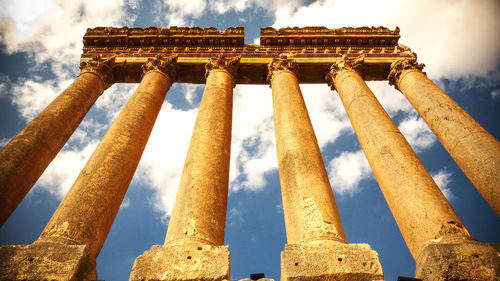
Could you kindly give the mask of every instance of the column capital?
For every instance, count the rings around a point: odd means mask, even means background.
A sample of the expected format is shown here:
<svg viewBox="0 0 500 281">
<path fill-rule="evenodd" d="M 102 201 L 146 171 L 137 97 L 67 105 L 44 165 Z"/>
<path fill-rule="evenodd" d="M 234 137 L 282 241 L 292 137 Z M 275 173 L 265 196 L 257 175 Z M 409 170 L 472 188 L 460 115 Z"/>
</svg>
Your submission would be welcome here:
<svg viewBox="0 0 500 281">
<path fill-rule="evenodd" d="M 178 55 L 174 55 L 172 56 L 166 57 L 158 55 L 154 58 L 148 58 L 148 62 L 142 65 L 142 69 L 143 73 L 141 79 L 141 81 L 145 74 L 151 71 L 155 71 L 160 73 L 170 80 L 172 82 L 177 79 L 177 74 L 176 69 L 174 64 L 177 60 Z"/>
<path fill-rule="evenodd" d="M 233 58 L 227 58 L 223 55 L 222 54 L 218 56 L 210 58 L 208 63 L 206 64 L 205 65 L 205 78 L 207 78 L 211 70 L 222 70 L 228 72 L 232 77 L 233 87 L 235 86 L 235 82 L 240 59 L 241 59 L 241 56 L 231 57 Z"/>
<path fill-rule="evenodd" d="M 268 73 L 267 80 L 270 82 L 274 76 L 276 74 L 281 71 L 288 71 L 293 73 L 298 77 L 300 73 L 299 74 L 299 69 L 297 64 L 292 60 L 288 58 L 286 54 L 282 54 L 277 58 L 273 58 L 269 64 L 268 65 Z"/>
<path fill-rule="evenodd" d="M 114 78 L 112 70 L 116 65 L 114 56 L 106 59 L 102 58 L 98 55 L 92 57 L 92 59 L 88 61 L 84 61 L 80 62 L 80 66 L 81 74 L 86 73 L 91 73 L 97 76 L 102 80 L 104 85 L 104 89 L 109 88 L 114 82 Z"/>
<path fill-rule="evenodd" d="M 399 80 L 403 71 L 412 69 L 421 71 L 424 68 L 425 64 L 421 64 L 417 62 L 416 58 L 406 58 L 404 59 L 400 59 L 392 63 L 390 67 L 390 71 L 387 79 L 389 80 L 389 84 L 395 86 L 396 90 L 398 87 Z"/>
<path fill-rule="evenodd" d="M 348 58 L 345 53 L 341 58 L 341 59 L 331 66 L 330 69 L 325 78 L 328 84 L 333 91 L 335 88 L 333 81 L 340 72 L 345 71 L 353 71 L 358 73 L 362 70 L 364 63 L 364 56 L 362 55 L 356 58 Z"/>
</svg>

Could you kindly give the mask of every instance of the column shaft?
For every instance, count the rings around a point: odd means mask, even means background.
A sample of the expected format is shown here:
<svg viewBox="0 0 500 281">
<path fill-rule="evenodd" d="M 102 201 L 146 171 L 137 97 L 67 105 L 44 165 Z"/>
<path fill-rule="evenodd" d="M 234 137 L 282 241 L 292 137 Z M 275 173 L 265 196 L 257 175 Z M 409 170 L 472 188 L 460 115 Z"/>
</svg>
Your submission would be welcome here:
<svg viewBox="0 0 500 281">
<path fill-rule="evenodd" d="M 375 176 L 404 238 L 412 254 L 416 258 L 422 249 L 433 240 L 455 231 L 464 236 L 470 237 L 467 231 L 456 214 L 402 134 L 379 103 L 360 75 L 350 67 L 334 66 L 330 73 L 330 77 L 346 109 L 348 116 Z"/>
<path fill-rule="evenodd" d="M 405 96 L 428 125 L 458 165 L 494 210 L 500 215 L 500 143 L 437 86 L 421 72 L 417 64 L 412 64 L 404 62 L 399 63 L 404 65 L 399 69 L 393 65 L 393 75 L 398 77 L 392 78 L 392 82 L 396 83 L 397 87 Z"/>
<path fill-rule="evenodd" d="M 97 74 L 86 72 L 78 76 L 74 82 L 66 89 L 0 151 L 0 227 L 4 223 L 29 191 L 78 126 L 96 100 L 103 92 L 106 86 L 103 80 Z"/>
<path fill-rule="evenodd" d="M 271 81 L 278 162 L 288 244 L 296 244 L 305 243 L 317 240 L 334 240 L 346 242 L 345 235 L 319 147 L 303 98 L 296 75 L 287 69 L 273 72 Z"/>
<path fill-rule="evenodd" d="M 287 243 L 284 250 L 281 254 L 281 280 L 289 281 L 294 280 L 383 280 L 383 273 L 377 253 L 367 244 L 348 244 L 345 235 L 323 160 L 317 141 L 298 82 L 297 75 L 298 69 L 294 62 L 281 55 L 279 59 L 273 59 L 269 66 L 272 93 L 278 162 L 287 237 Z"/>
<path fill-rule="evenodd" d="M 99 253 L 115 218 L 140 159 L 167 91 L 172 83 L 172 79 L 159 70 L 147 71 L 136 91 L 126 104 L 103 138 L 42 233 L 39 240 L 56 240 L 60 238 L 69 239 L 88 246 L 90 256 L 95 260 Z"/>
<path fill-rule="evenodd" d="M 187 154 L 179 186 L 164 245 L 160 246 L 154 246 L 135 260 L 129 280 L 133 281 L 146 280 L 230 280 L 230 264 L 228 247 L 223 245 L 227 204 L 231 139 L 233 94 L 234 80 L 239 62 L 239 58 L 227 59 L 222 55 L 217 58 L 211 58 L 206 66 L 206 84 Z"/>
<path fill-rule="evenodd" d="M 179 240 L 189 240 L 211 245 L 223 245 L 227 204 L 231 139 L 233 94 L 233 78 L 227 70 L 211 70 L 207 76 L 206 84 L 186 158 L 175 202 L 166 237 L 165 243 L 173 242 Z"/>
</svg>

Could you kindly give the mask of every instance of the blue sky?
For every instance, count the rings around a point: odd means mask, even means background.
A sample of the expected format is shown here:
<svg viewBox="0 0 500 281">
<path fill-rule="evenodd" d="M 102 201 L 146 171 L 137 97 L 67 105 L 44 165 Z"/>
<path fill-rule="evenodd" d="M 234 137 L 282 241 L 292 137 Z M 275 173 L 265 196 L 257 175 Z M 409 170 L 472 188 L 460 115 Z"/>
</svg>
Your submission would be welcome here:
<svg viewBox="0 0 500 281">
<path fill-rule="evenodd" d="M 220 0 L 212 1 L 152 0 L 148 1 L 114 0 L 101 1 L 95 0 L 56 1 L 0 0 L 0 146 L 4 145 L 77 76 L 83 36 L 87 27 L 106 26 L 213 26 L 222 29 L 232 26 L 245 26 L 246 43 L 258 43 L 259 27 L 272 26 L 276 27 L 321 25 L 331 28 L 346 26 L 384 26 L 401 28 L 401 42 L 416 52 L 428 75 L 476 120 L 498 139 L 500 135 L 500 18 L 500 4 L 496 0 L 460 1 L 364 1 L 330 0 L 308 1 Z M 256 86 L 236 86 L 234 93 L 233 129 L 229 194 L 225 243 L 230 248 L 232 279 L 248 278 L 250 273 L 263 272 L 269 277 L 280 280 L 280 254 L 286 242 L 274 137 L 271 92 L 267 85 Z M 163 244 L 183 163 L 204 85 L 175 84 L 168 93 L 134 178 L 97 262 L 99 280 L 127 280 L 135 258 L 153 246 Z M 337 95 L 325 85 L 301 85 L 330 179 L 348 241 L 352 243 L 369 243 L 379 254 L 387 281 L 399 276 L 413 276 L 415 265 L 366 160 Z M 138 84 L 119 84 L 111 87 L 101 96 L 69 141 L 0 231 L 0 244 L 30 244 L 37 238 L 109 126 Z M 384 81 L 368 84 L 403 133 L 473 236 L 483 242 L 500 242 L 500 219 L 486 203 L 402 95 Z"/>
</svg>

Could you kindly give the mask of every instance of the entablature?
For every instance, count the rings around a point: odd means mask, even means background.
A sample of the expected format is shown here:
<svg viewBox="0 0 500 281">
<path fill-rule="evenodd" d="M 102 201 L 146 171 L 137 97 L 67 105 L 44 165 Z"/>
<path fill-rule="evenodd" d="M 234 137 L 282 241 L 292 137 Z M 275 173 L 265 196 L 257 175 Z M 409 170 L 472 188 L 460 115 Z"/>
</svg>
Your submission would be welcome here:
<svg viewBox="0 0 500 281">
<path fill-rule="evenodd" d="M 392 30 L 382 27 L 372 27 L 328 29 L 324 27 L 289 28 L 277 30 L 271 27 L 261 29 L 261 42 L 267 42 L 268 37 L 279 38 L 293 34 L 294 38 L 305 38 L 304 41 L 291 41 L 289 37 L 286 44 L 273 44 L 272 39 L 268 45 L 244 44 L 244 27 L 230 27 L 221 32 L 215 28 L 181 27 L 158 28 L 154 27 L 142 28 L 138 27 L 130 28 L 100 27 L 88 30 L 84 37 L 84 45 L 81 62 L 86 62 L 96 56 L 103 58 L 115 57 L 115 63 L 121 66 L 113 68 L 116 83 L 136 83 L 140 81 L 142 64 L 157 56 L 176 56 L 177 82 L 201 84 L 205 82 L 205 65 L 210 58 L 222 55 L 228 58 L 239 56 L 241 57 L 237 73 L 236 84 L 267 84 L 267 66 L 272 59 L 284 54 L 298 64 L 300 71 L 299 82 L 304 83 L 325 83 L 325 76 L 331 65 L 336 63 L 345 55 L 350 58 L 364 57 L 363 77 L 367 80 L 386 80 L 392 63 L 402 58 L 413 58 L 417 56 L 406 46 L 396 44 L 399 37 L 399 29 Z M 376 40 L 369 44 L 360 43 L 356 40 L 345 41 L 341 44 L 335 44 L 336 36 L 363 39 L 389 37 L 383 44 Z M 317 44 L 321 38 L 328 39 L 327 44 Z"/>
</svg>

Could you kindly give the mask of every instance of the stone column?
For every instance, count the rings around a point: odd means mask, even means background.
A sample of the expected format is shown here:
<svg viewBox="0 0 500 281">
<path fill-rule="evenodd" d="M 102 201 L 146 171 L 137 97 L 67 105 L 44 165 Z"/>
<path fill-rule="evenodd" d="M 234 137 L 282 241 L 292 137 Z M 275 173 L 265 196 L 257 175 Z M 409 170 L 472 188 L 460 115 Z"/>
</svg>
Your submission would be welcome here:
<svg viewBox="0 0 500 281">
<path fill-rule="evenodd" d="M 406 140 L 365 83 L 362 77 L 354 68 L 362 68 L 362 60 L 349 60 L 345 57 L 333 66 L 327 78 L 338 93 L 346 109 L 349 118 L 374 174 L 403 236 L 413 256 L 417 262 L 417 277 L 430 278 L 424 280 L 436 280 L 441 277 L 450 278 L 454 276 L 468 276 L 473 263 L 468 263 L 468 259 L 472 258 L 469 252 L 462 251 L 460 247 L 473 247 L 477 254 L 477 260 L 491 261 L 493 249 L 474 240 Z M 429 257 L 429 251 L 434 249 L 435 245 L 442 247 L 441 256 L 433 255 L 434 262 L 422 261 Z M 432 270 L 432 277 L 423 272 Z"/>
<path fill-rule="evenodd" d="M 158 56 L 143 66 L 144 73 L 140 85 L 124 107 L 103 138 L 38 239 L 34 244 L 27 246 L 6 246 L 10 248 L 0 250 L 0 256 L 8 255 L 9 265 L 20 263 L 18 270 L 11 270 L 18 274 L 17 279 L 93 280 L 97 278 L 95 271 L 95 261 L 102 247 L 134 174 L 166 94 L 172 83 L 175 73 L 172 63 L 174 58 L 163 59 Z M 54 247 L 59 251 L 74 255 L 63 260 L 58 257 Z M 3 272 L 0 277 L 11 276 Z M 12 251 L 12 247 L 17 247 L 16 251 Z M 80 279 L 71 279 L 78 275 Z"/>
<path fill-rule="evenodd" d="M 97 57 L 92 60 L 81 64 L 81 73 L 69 87 L 65 90 L 53 101 L 16 136 L 0 151 L 0 227 L 6 221 L 32 187 L 78 126 L 86 114 L 103 91 L 111 85 L 113 80 L 111 72 L 114 62 L 114 58 L 103 60 Z"/>
<path fill-rule="evenodd" d="M 494 210 L 500 215 L 500 143 L 437 86 L 421 71 L 424 65 L 416 63 L 416 59 L 404 59 L 394 62 L 391 66 L 391 71 L 388 78 L 391 84 L 401 91 L 428 125 L 458 165 Z"/>
<path fill-rule="evenodd" d="M 272 90 L 277 152 L 284 213 L 288 244 L 286 246 L 281 258 L 282 280 L 296 280 L 299 276 L 305 280 L 315 280 L 320 277 L 354 279 L 380 280 L 384 278 L 377 253 L 366 244 L 347 244 L 345 235 L 319 147 L 315 135 L 299 85 L 297 77 L 298 71 L 297 64 L 283 55 L 279 58 L 273 59 L 269 66 L 269 78 Z"/>
<path fill-rule="evenodd" d="M 169 224 L 164 246 L 155 246 L 136 259 L 129 280 L 230 280 L 230 273 L 229 252 L 227 247 L 223 245 L 227 204 L 231 139 L 233 95 L 233 90 L 239 58 L 227 59 L 221 56 L 217 58 L 212 58 L 206 66 L 206 84 L 186 158 L 173 210 Z"/>
</svg>

